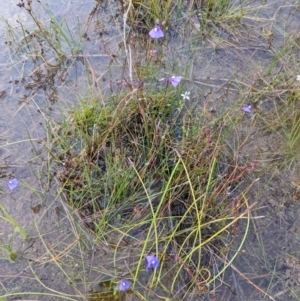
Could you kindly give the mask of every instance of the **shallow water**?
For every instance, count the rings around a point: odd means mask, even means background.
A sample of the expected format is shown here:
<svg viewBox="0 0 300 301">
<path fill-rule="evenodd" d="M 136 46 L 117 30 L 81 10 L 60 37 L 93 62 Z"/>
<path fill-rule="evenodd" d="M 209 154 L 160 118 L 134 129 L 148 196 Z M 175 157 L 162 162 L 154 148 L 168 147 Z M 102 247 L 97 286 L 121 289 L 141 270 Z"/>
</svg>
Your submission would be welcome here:
<svg viewBox="0 0 300 301">
<path fill-rule="evenodd" d="M 70 294 L 76 300 L 87 299 L 89 290 L 99 290 L 98 283 L 106 280 L 104 276 L 97 274 L 96 264 L 101 264 L 109 250 L 92 244 L 87 246 L 88 252 L 76 251 L 78 239 L 69 228 L 75 227 L 67 213 L 71 209 L 56 196 L 55 184 L 49 184 L 47 178 L 48 157 L 44 148 L 46 139 L 45 119 L 50 118 L 61 122 L 61 111 L 70 110 L 78 100 L 77 96 L 89 95 L 87 78 L 94 83 L 95 92 L 101 90 L 104 96 L 112 90 L 117 90 L 123 78 L 130 81 L 130 71 L 124 67 L 125 59 L 122 34 L 122 18 L 117 9 L 117 4 L 108 5 L 104 2 L 76 1 L 51 1 L 50 7 L 59 20 L 66 19 L 75 38 L 79 29 L 84 38 L 81 42 L 84 55 L 77 57 L 72 56 L 67 45 L 63 45 L 70 58 L 64 62 L 64 72 L 53 73 L 53 77 L 37 77 L 33 72 L 39 65 L 23 53 L 20 58 L 12 52 L 14 47 L 3 46 L 0 51 L 1 76 L 0 91 L 4 91 L 1 98 L 0 129 L 1 203 L 18 223 L 25 228 L 29 238 L 25 243 L 17 232 L 13 236 L 13 248 L 18 254 L 18 259 L 12 264 L 7 259 L 7 254 L 1 253 L 1 295 L 11 292 L 40 292 L 54 294 L 38 298 L 48 300 L 59 300 L 58 293 Z M 224 282 L 229 283 L 231 289 L 216 284 L 216 296 L 206 296 L 211 300 L 263 300 L 267 298 L 257 287 L 277 300 L 299 300 L 299 294 L 290 292 L 297 290 L 300 278 L 299 251 L 299 199 L 294 200 L 295 188 L 290 183 L 299 183 L 299 158 L 290 166 L 277 168 L 278 159 L 273 156 L 275 146 L 281 143 L 276 133 L 263 134 L 258 125 L 249 116 L 245 115 L 241 124 L 236 128 L 236 137 L 251 135 L 239 154 L 239 159 L 246 162 L 257 162 L 260 168 L 254 171 L 255 178 L 260 178 L 255 184 L 255 188 L 249 195 L 249 199 L 257 204 L 250 233 L 241 253 L 233 263 L 236 270 L 230 269 L 226 272 Z M 171 27 L 166 38 L 168 42 L 160 46 L 173 69 L 163 68 L 163 64 L 157 64 L 156 80 L 187 65 L 190 67 L 186 85 L 192 96 L 201 106 L 205 101 L 219 114 L 236 103 L 251 86 L 260 87 L 264 73 L 288 35 L 297 35 L 300 20 L 294 2 L 275 1 L 267 3 L 240 20 L 243 24 L 237 33 L 226 26 L 226 22 L 219 24 L 215 34 L 205 39 L 196 36 L 200 22 L 195 14 L 191 19 L 183 18 Z M 1 16 L 14 26 L 19 26 L 18 19 L 27 24 L 33 24 L 30 16 L 13 1 L 6 1 Z M 145 55 L 143 48 L 144 38 L 139 40 L 136 34 L 131 45 L 136 60 L 143 62 Z M 0 218 L 1 239 L 7 243 L 13 229 Z M 257 100 L 262 114 L 266 114 L 274 106 L 271 100 L 265 97 Z M 10 193 L 5 183 L 9 178 L 17 178 L 21 184 Z M 34 3 L 35 10 L 43 22 L 49 22 L 49 16 L 40 8 L 38 3 Z M 6 37 L 6 25 L 0 22 L 1 36 Z M 256 2 L 245 3 L 245 8 L 260 7 Z M 267 173 L 262 172 L 273 161 L 274 169 Z M 241 222 L 236 235 L 242 235 L 244 226 Z M 286 65 L 279 60 L 275 66 L 279 69 Z M 133 299 L 136 297 L 123 295 L 120 299 Z M 245 275 L 256 287 L 243 278 L 239 271 Z M 146 275 L 142 276 L 141 283 L 147 283 Z M 295 51 L 295 57 L 299 59 L 299 51 Z M 108 263 L 107 270 L 112 268 Z M 237 107 L 237 114 L 241 113 Z"/>
<path fill-rule="evenodd" d="M 10 38 L 7 34 L 5 23 L 0 21 L 0 27 L 3 44 L 1 48 L 0 63 L 2 68 L 0 89 L 5 95 L 1 98 L 0 131 L 1 146 L 0 151 L 0 160 L 2 178 L 1 185 L 1 203 L 11 215 L 26 230 L 29 240 L 24 242 L 18 233 L 13 233 L 12 248 L 18 255 L 16 262 L 11 264 L 8 260 L 8 254 L 1 252 L 1 295 L 17 294 L 21 298 L 25 297 L 24 292 L 50 292 L 46 287 L 53 289 L 51 294 L 38 298 L 48 300 L 58 300 L 56 291 L 74 294 L 74 290 L 67 283 L 66 278 L 51 258 L 51 252 L 55 252 L 57 242 L 60 238 L 66 245 L 74 241 L 74 237 L 69 237 L 69 225 L 66 221 L 61 204 L 56 195 L 51 193 L 46 176 L 43 171 L 47 165 L 47 156 L 44 150 L 46 134 L 44 126 L 46 118 L 60 119 L 59 107 L 51 100 L 51 96 L 65 101 L 59 105 L 63 107 L 71 106 L 76 99 L 77 89 L 82 90 L 76 76 L 82 74 L 83 68 L 79 65 L 76 71 L 72 70 L 68 82 L 63 84 L 56 82 L 55 87 L 26 88 L 26 84 L 36 84 L 36 78 L 30 76 L 34 68 L 34 62 L 24 54 L 20 57 L 13 53 L 13 45 L 9 49 L 4 41 L 9 42 Z M 51 8 L 61 17 L 66 17 L 72 23 L 80 11 L 79 17 L 86 20 L 94 4 L 93 1 L 87 2 L 83 5 L 78 1 L 69 2 L 63 1 L 51 1 Z M 23 10 L 16 6 L 16 1 L 4 1 L 1 17 L 7 20 L 13 26 L 19 27 L 18 19 L 28 25 L 33 24 L 30 16 Z M 12 227 L 0 218 L 1 238 L 6 246 L 12 234 Z M 10 192 L 5 182 L 10 178 L 17 178 L 19 182 L 18 187 Z M 44 17 L 43 22 L 49 22 L 49 18 Z M 36 2 L 37 15 L 39 13 L 39 6 Z M 49 258 L 49 263 L 40 264 Z M 40 283 L 36 280 L 39 276 Z"/>
</svg>

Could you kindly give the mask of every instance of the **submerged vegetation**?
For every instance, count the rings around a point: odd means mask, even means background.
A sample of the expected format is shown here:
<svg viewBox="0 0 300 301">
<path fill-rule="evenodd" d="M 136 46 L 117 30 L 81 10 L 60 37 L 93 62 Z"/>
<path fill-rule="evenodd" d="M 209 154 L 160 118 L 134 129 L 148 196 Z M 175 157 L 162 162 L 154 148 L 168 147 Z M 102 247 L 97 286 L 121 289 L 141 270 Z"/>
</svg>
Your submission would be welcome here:
<svg viewBox="0 0 300 301">
<path fill-rule="evenodd" d="M 82 74 L 86 79 L 86 90 L 77 94 L 77 102 L 61 112 L 59 118 L 54 118 L 52 113 L 37 109 L 44 116 L 47 139 L 43 143 L 45 153 L 40 155 L 34 146 L 36 157 L 46 157 L 45 195 L 53 184 L 57 189 L 53 203 L 59 201 L 65 215 L 54 227 L 63 227 L 63 231 L 51 243 L 47 243 L 47 236 L 37 224 L 37 235 L 45 253 L 36 260 L 37 265 L 29 263 L 27 269 L 44 289 L 41 294 L 38 290 L 4 292 L 4 299 L 24 294 L 71 300 L 159 300 L 191 300 L 209 293 L 214 299 L 227 283 L 225 276 L 228 268 L 242 276 L 259 294 L 274 300 L 270 293 L 262 289 L 239 271 L 232 263 L 244 251 L 243 247 L 251 227 L 256 227 L 256 220 L 265 217 L 261 214 L 264 204 L 256 209 L 266 188 L 256 191 L 261 177 L 268 183 L 272 181 L 276 170 L 294 170 L 299 164 L 300 137 L 299 100 L 300 86 L 289 60 L 297 61 L 299 54 L 299 38 L 286 38 L 283 47 L 271 48 L 272 36 L 263 29 L 263 35 L 256 27 L 249 37 L 265 43 L 263 50 L 272 55 L 263 66 L 247 64 L 230 69 L 230 78 L 214 78 L 230 61 L 212 62 L 220 49 L 225 54 L 247 48 L 244 28 L 251 25 L 241 23 L 242 17 L 254 22 L 262 6 L 249 8 L 247 4 L 221 0 L 207 1 L 177 1 L 169 0 L 96 2 L 84 27 L 76 26 L 76 35 L 64 18 L 57 18 L 48 6 L 21 0 L 18 6 L 34 21 L 30 28 L 20 19 L 18 30 L 5 21 L 7 28 L 7 44 L 15 61 L 19 56 L 22 67 L 21 77 L 30 91 L 27 101 L 40 89 L 54 89 L 49 101 L 57 100 L 56 86 L 67 84 L 72 68 L 82 64 Z M 64 287 L 57 291 L 43 284 L 38 275 L 39 265 L 56 267 L 72 291 L 66 294 Z M 94 39 L 100 39 L 107 65 L 99 72 L 92 54 L 85 54 L 85 43 L 90 42 L 92 34 Z M 108 7 L 115 24 L 97 24 L 97 36 L 90 32 L 94 17 L 105 15 Z M 10 222 L 27 240 L 27 233 L 1 206 L 4 219 Z M 11 261 L 17 260 L 17 253 L 1 238 L 0 249 L 9 254 Z M 118 49 L 107 47 L 105 36 L 112 38 L 109 31 L 118 33 Z M 292 186 L 295 201 L 299 192 L 299 179 L 293 179 Z M 47 22 L 42 22 L 35 11 L 42 8 L 47 17 Z M 199 53 L 211 48 L 214 54 L 203 59 Z M 269 149 L 264 146 L 266 137 L 274 139 Z M 41 200 L 41 192 L 32 187 Z M 210 69 L 221 67 L 211 75 Z M 257 48 L 249 56 L 256 57 Z M 246 51 L 239 55 L 243 59 L 247 55 Z M 59 207 L 55 207 L 56 213 L 60 217 Z M 202 67 L 199 60 L 207 64 Z"/>
</svg>

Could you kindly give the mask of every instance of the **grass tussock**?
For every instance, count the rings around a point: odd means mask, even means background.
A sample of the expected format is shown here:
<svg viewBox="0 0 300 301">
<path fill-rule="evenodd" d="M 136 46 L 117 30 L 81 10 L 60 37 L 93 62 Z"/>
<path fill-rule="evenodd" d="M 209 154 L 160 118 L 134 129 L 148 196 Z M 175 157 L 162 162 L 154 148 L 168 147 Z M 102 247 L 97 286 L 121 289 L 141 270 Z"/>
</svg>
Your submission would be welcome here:
<svg viewBox="0 0 300 301">
<path fill-rule="evenodd" d="M 193 103 L 183 102 L 179 94 L 168 88 L 147 92 L 141 89 L 109 97 L 104 104 L 95 100 L 91 102 L 83 100 L 57 131 L 53 152 L 58 162 L 63 163 L 60 178 L 67 199 L 73 208 L 79 211 L 82 221 L 88 229 L 94 233 L 97 242 L 114 250 L 112 263 L 138 285 L 140 272 L 145 270 L 145 255 L 154 254 L 159 258 L 161 263 L 151 285 L 162 287 L 169 294 L 179 293 L 178 284 L 187 286 L 186 295 L 197 286 L 200 291 L 207 291 L 206 285 L 213 280 L 217 273 L 212 273 L 212 261 L 214 257 L 222 257 L 228 246 L 228 235 L 233 232 L 237 222 L 241 218 L 246 217 L 249 211 L 245 192 L 234 193 L 234 187 L 238 186 L 243 174 L 252 168 L 248 166 L 240 167 L 229 161 L 222 136 L 227 136 L 226 128 L 213 121 L 213 114 L 199 109 Z M 115 274 L 111 272 L 110 277 L 115 278 Z"/>
</svg>

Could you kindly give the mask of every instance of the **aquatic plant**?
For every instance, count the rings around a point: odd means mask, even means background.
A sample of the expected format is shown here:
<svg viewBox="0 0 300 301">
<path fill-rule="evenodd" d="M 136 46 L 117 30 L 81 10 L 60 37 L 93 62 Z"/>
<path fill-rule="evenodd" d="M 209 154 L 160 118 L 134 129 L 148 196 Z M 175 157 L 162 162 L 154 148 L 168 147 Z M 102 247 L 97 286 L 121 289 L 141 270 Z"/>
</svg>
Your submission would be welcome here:
<svg viewBox="0 0 300 301">
<path fill-rule="evenodd" d="M 252 106 L 251 105 L 247 105 L 249 106 L 242 107 L 242 109 L 245 113 L 252 114 Z"/>
<path fill-rule="evenodd" d="M 129 281 L 125 279 L 121 279 L 118 286 L 119 291 L 123 292 L 127 290 L 131 287 L 132 283 Z"/>
<path fill-rule="evenodd" d="M 27 234 L 23 227 L 19 225 L 17 221 L 10 215 L 4 207 L 4 206 L 0 204 L 0 219 L 2 219 L 7 222 L 12 226 L 13 226 L 16 231 L 20 232 L 20 233 L 25 241 L 27 238 Z"/>
<path fill-rule="evenodd" d="M 181 81 L 183 77 L 181 76 L 172 76 L 168 78 L 167 81 L 172 84 L 173 87 L 177 87 L 178 85 Z"/>
<path fill-rule="evenodd" d="M 7 223 L 5 228 L 8 229 L 10 225 L 12 228 L 12 232 L 10 236 L 9 234 L 8 241 L 7 243 L 6 240 L 6 236 L 5 239 L 0 238 L 0 250 L 1 250 L 9 255 L 8 259 L 12 262 L 13 262 L 17 259 L 18 255 L 13 249 L 13 244 L 15 236 L 15 232 L 19 232 L 24 240 L 27 240 L 27 234 L 23 227 L 10 215 L 2 204 L 0 204 L 0 219 Z M 13 188 L 13 186 L 17 184 L 16 183 L 15 181 L 11 184 Z"/>
<path fill-rule="evenodd" d="M 164 37 L 164 34 L 160 26 L 158 25 L 156 25 L 149 33 L 150 37 L 154 39 L 156 39 Z"/>
<path fill-rule="evenodd" d="M 190 96 L 190 92 L 186 91 L 185 92 L 184 94 L 181 94 L 183 100 L 189 100 L 190 99 L 189 94 Z"/>
<path fill-rule="evenodd" d="M 15 189 L 18 185 L 18 180 L 16 179 L 12 179 L 8 181 L 7 184 L 9 189 L 11 190 Z"/>
<path fill-rule="evenodd" d="M 158 258 L 154 255 L 148 255 L 147 257 L 146 255 L 147 264 L 146 271 L 149 271 L 151 269 L 158 268 L 159 266 L 159 262 Z"/>
</svg>

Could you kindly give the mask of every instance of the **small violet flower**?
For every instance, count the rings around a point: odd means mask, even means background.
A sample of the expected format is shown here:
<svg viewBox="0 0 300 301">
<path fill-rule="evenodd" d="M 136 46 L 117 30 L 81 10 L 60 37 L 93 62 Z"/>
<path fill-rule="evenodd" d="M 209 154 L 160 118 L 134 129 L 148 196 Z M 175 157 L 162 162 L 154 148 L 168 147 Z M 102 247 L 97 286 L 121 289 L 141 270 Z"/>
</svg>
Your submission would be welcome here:
<svg viewBox="0 0 300 301">
<path fill-rule="evenodd" d="M 154 39 L 156 39 L 164 37 L 164 34 L 161 28 L 159 27 L 161 26 L 156 25 L 149 33 L 150 37 Z"/>
<path fill-rule="evenodd" d="M 12 179 L 11 181 L 10 179 L 7 183 L 8 186 L 10 190 L 11 190 L 15 189 L 18 185 L 18 180 L 16 179 Z"/>
<path fill-rule="evenodd" d="M 128 290 L 131 286 L 132 283 L 130 281 L 123 279 L 121 279 L 119 283 L 119 287 L 118 285 L 119 291 L 124 291 Z"/>
<path fill-rule="evenodd" d="M 245 113 L 252 114 L 252 106 L 250 105 L 247 106 L 242 108 L 242 109 Z"/>
<path fill-rule="evenodd" d="M 185 99 L 189 100 L 190 99 L 189 94 L 190 96 L 190 92 L 186 91 L 185 92 L 184 94 L 181 94 L 183 100 L 187 100 Z"/>
<path fill-rule="evenodd" d="M 297 75 L 297 81 L 300 81 L 300 75 Z"/>
<path fill-rule="evenodd" d="M 158 268 L 159 266 L 159 262 L 158 258 L 154 255 L 148 255 L 150 256 L 146 256 L 147 264 L 146 270 L 147 272 L 151 269 L 154 268 Z"/>
<path fill-rule="evenodd" d="M 166 80 L 174 86 L 172 87 L 176 87 L 181 81 L 183 77 L 181 76 L 172 76 Z"/>
</svg>

